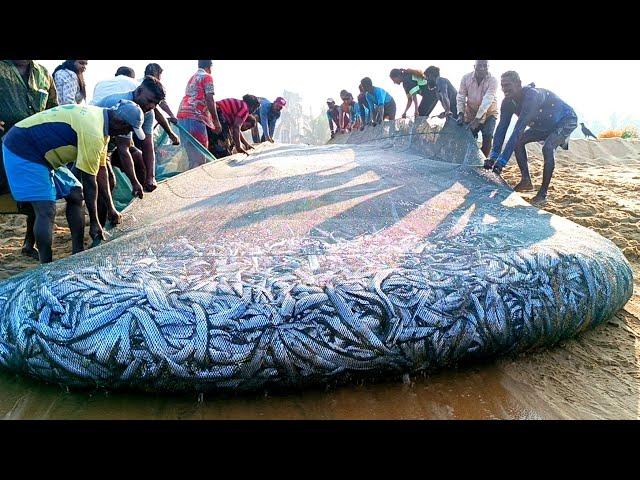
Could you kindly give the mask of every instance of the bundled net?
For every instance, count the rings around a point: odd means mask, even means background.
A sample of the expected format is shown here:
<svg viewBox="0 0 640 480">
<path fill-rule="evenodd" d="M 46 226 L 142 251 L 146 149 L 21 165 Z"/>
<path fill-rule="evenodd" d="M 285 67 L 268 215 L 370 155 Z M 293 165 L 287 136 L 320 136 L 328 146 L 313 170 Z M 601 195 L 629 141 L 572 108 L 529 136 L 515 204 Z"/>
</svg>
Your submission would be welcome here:
<svg viewBox="0 0 640 480">
<path fill-rule="evenodd" d="M 460 361 L 523 351 L 561 341 L 607 320 L 631 297 L 633 284 L 630 266 L 616 246 L 593 231 L 530 206 L 493 174 L 477 167 L 482 157 L 468 131 L 452 123 L 436 129 L 422 122 L 399 122 L 336 137 L 330 146 L 261 145 L 249 156 L 233 155 L 166 179 L 153 193 L 130 203 L 111 240 L 93 249 L 0 282 L 0 364 L 7 369 L 50 381 L 81 387 L 133 388 L 151 391 L 255 390 L 267 386 L 288 387 L 346 381 L 355 376 L 374 378 L 453 365 Z"/>
</svg>

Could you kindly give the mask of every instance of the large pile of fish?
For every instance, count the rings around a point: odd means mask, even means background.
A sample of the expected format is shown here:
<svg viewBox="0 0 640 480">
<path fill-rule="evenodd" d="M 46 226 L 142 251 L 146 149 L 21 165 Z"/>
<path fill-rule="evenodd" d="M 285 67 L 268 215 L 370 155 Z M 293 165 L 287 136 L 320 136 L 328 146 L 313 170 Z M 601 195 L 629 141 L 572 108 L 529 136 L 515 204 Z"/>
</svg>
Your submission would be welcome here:
<svg viewBox="0 0 640 480">
<path fill-rule="evenodd" d="M 133 388 L 151 391 L 251 390 L 273 385 L 286 387 L 339 381 L 355 374 L 370 377 L 444 367 L 462 360 L 523 351 L 553 344 L 605 321 L 627 302 L 632 293 L 632 270 L 617 247 L 592 231 L 528 205 L 493 174 L 478 167 L 480 155 L 469 133 L 447 124 L 443 129 L 400 122 L 335 139 L 337 144 L 320 147 L 292 145 L 262 147 L 249 157 L 235 156 L 187 172 L 162 183 L 156 192 L 126 209 L 124 222 L 110 241 L 94 249 L 27 272 L 0 283 L 0 364 L 6 368 L 51 382 L 80 387 Z"/>
</svg>

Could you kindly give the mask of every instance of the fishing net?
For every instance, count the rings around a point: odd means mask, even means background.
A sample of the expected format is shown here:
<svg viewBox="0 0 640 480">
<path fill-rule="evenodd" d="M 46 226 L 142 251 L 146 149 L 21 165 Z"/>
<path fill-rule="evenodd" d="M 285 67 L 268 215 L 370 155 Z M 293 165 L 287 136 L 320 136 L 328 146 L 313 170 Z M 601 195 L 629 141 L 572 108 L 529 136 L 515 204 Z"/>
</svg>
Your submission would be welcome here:
<svg viewBox="0 0 640 480">
<path fill-rule="evenodd" d="M 0 363 L 6 368 L 45 380 L 81 387 L 133 388 L 151 391 L 249 390 L 349 381 L 353 376 L 375 378 L 454 365 L 461 361 L 516 352 L 553 344 L 608 320 L 630 298 L 633 284 L 630 266 L 616 245 L 588 229 L 530 206 L 498 177 L 480 167 L 482 157 L 469 131 L 450 122 L 441 127 L 405 120 L 335 138 L 330 146 L 261 145 L 249 156 L 234 154 L 162 181 L 155 192 L 130 202 L 110 240 L 95 248 L 24 273 L 0 283 Z"/>
<path fill-rule="evenodd" d="M 160 182 L 189 170 L 189 154 L 198 158 L 196 163 L 206 163 L 216 159 L 210 152 L 182 127 L 178 125 L 172 125 L 172 129 L 180 133 L 181 145 L 173 145 L 167 134 L 163 129 L 157 128 L 154 133 L 154 141 L 156 161 L 156 180 Z M 116 210 L 121 211 L 129 205 L 133 199 L 131 182 L 120 168 L 112 167 L 116 178 L 116 186 L 112 194 Z"/>
</svg>

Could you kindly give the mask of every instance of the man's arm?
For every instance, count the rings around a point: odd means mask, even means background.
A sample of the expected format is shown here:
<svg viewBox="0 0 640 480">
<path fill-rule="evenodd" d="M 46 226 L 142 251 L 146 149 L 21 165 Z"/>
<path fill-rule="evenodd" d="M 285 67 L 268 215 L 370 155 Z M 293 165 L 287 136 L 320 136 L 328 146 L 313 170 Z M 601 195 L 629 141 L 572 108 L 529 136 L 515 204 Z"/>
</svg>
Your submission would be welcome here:
<svg viewBox="0 0 640 480">
<path fill-rule="evenodd" d="M 107 168 L 103 164 L 99 169 L 98 173 L 96 177 L 97 183 L 98 194 L 103 197 L 107 205 L 108 210 L 107 217 L 113 226 L 114 225 L 119 224 L 121 220 L 121 216 L 117 211 L 114 204 L 109 183 Z M 97 202 L 97 195 L 96 200 Z"/>
<path fill-rule="evenodd" d="M 335 134 L 335 132 L 333 124 L 333 118 L 330 110 L 329 109 L 326 113 L 330 129 L 331 134 L 331 138 L 333 138 Z"/>
<path fill-rule="evenodd" d="M 521 112 L 511 135 L 501 154 L 499 155 L 496 163 L 501 166 L 505 166 L 514 150 L 516 141 L 529 123 L 535 118 L 544 99 L 543 95 L 536 91 L 531 90 L 523 95 Z"/>
<path fill-rule="evenodd" d="M 94 240 L 98 239 L 103 240 L 104 238 L 103 230 L 98 220 L 97 211 L 97 200 L 98 186 L 96 176 L 80 171 L 82 179 L 84 199 L 89 214 L 90 224 L 89 235 Z"/>
<path fill-rule="evenodd" d="M 218 116 L 213 93 L 205 93 L 205 99 L 208 109 L 211 114 L 213 122 L 214 127 L 213 131 L 216 133 L 221 133 L 222 129 Z"/>
<path fill-rule="evenodd" d="M 269 137 L 271 142 L 274 142 L 273 135 L 274 137 L 275 131 L 275 125 L 277 120 L 278 119 L 274 117 L 269 119 L 269 130 L 270 134 Z"/>
<path fill-rule="evenodd" d="M 240 134 L 240 139 L 246 150 L 253 149 L 255 148 L 250 144 L 248 142 L 244 137 L 244 134 L 243 136 L 241 131 Z"/>
<path fill-rule="evenodd" d="M 462 78 L 459 90 L 456 97 L 456 101 L 459 120 L 464 121 L 464 113 L 466 105 L 466 100 L 468 93 L 466 75 Z"/>
<path fill-rule="evenodd" d="M 269 121 L 268 117 L 270 105 L 260 103 L 260 122 L 263 132 L 264 138 L 265 136 L 265 141 L 269 141 L 271 137 L 271 132 L 269 126 Z"/>
<path fill-rule="evenodd" d="M 241 135 L 240 130 L 243 121 L 240 117 L 236 117 L 232 126 L 231 127 L 231 132 L 234 144 L 238 153 L 243 153 L 247 155 L 249 154 L 243 149 L 242 144 L 240 139 Z"/>
<path fill-rule="evenodd" d="M 146 179 L 144 179 L 144 186 L 147 192 L 151 192 L 157 188 L 157 184 L 155 178 L 155 153 L 153 141 L 153 136 L 148 134 L 142 142 L 142 153 L 147 175 Z"/>
<path fill-rule="evenodd" d="M 444 110 L 442 118 L 448 116 L 451 112 L 451 105 L 450 103 L 447 82 L 442 81 L 442 89 L 438 88 L 438 94 L 440 98 L 440 101 L 442 105 Z"/>
<path fill-rule="evenodd" d="M 172 124 L 177 124 L 177 119 L 173 113 L 172 112 L 169 106 L 165 100 L 162 100 L 159 105 L 159 106 L 163 111 L 169 115 L 169 122 L 174 123 Z"/>
<path fill-rule="evenodd" d="M 402 115 L 401 116 L 402 118 L 406 118 L 406 114 L 414 100 L 414 97 L 416 97 L 416 95 L 412 95 L 409 93 L 406 94 L 407 99 L 407 103 L 404 111 Z M 417 103 L 416 105 L 416 113 L 417 111 Z"/>
<path fill-rule="evenodd" d="M 489 78 L 489 86 L 487 91 L 484 95 L 480 106 L 476 115 L 476 119 L 481 119 L 486 113 L 496 97 L 498 85 L 497 79 L 494 77 Z"/>
<path fill-rule="evenodd" d="M 489 156 L 490 159 L 495 160 L 499 157 L 507 130 L 511 122 L 514 111 L 512 104 L 506 99 L 502 101 L 500 112 L 500 119 L 494 135 L 493 146 Z"/>
<path fill-rule="evenodd" d="M 138 179 L 135 173 L 134 163 L 129 148 L 130 148 L 131 140 L 129 137 L 119 136 L 115 138 L 115 139 L 122 169 L 132 183 L 132 194 L 139 198 L 143 198 L 143 188 Z"/>
<path fill-rule="evenodd" d="M 45 109 L 49 109 L 58 106 L 57 91 L 54 79 L 49 74 L 49 87 L 48 96 Z"/>
<path fill-rule="evenodd" d="M 180 143 L 179 139 L 173 131 L 170 126 L 166 118 L 159 112 L 156 107 L 154 110 L 154 116 L 155 118 L 168 135 L 171 140 L 173 145 L 179 145 Z"/>
</svg>

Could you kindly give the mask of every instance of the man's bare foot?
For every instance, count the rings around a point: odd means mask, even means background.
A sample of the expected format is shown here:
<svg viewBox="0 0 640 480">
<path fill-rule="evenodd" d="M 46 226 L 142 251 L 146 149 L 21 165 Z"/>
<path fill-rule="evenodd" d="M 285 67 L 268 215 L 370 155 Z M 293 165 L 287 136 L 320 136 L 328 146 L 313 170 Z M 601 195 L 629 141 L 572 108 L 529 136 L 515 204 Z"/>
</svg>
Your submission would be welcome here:
<svg viewBox="0 0 640 480">
<path fill-rule="evenodd" d="M 21 254 L 28 257 L 32 258 L 36 260 L 39 260 L 39 253 L 37 249 L 33 247 L 29 246 L 23 246 L 21 250 Z"/>
<path fill-rule="evenodd" d="M 537 207 L 542 207 L 546 204 L 547 200 L 546 199 L 546 195 L 542 195 L 538 192 L 529 202 L 530 204 Z"/>
<path fill-rule="evenodd" d="M 521 180 L 514 188 L 515 191 L 518 192 L 532 191 L 534 188 L 531 180 L 529 179 L 527 180 Z"/>
</svg>

